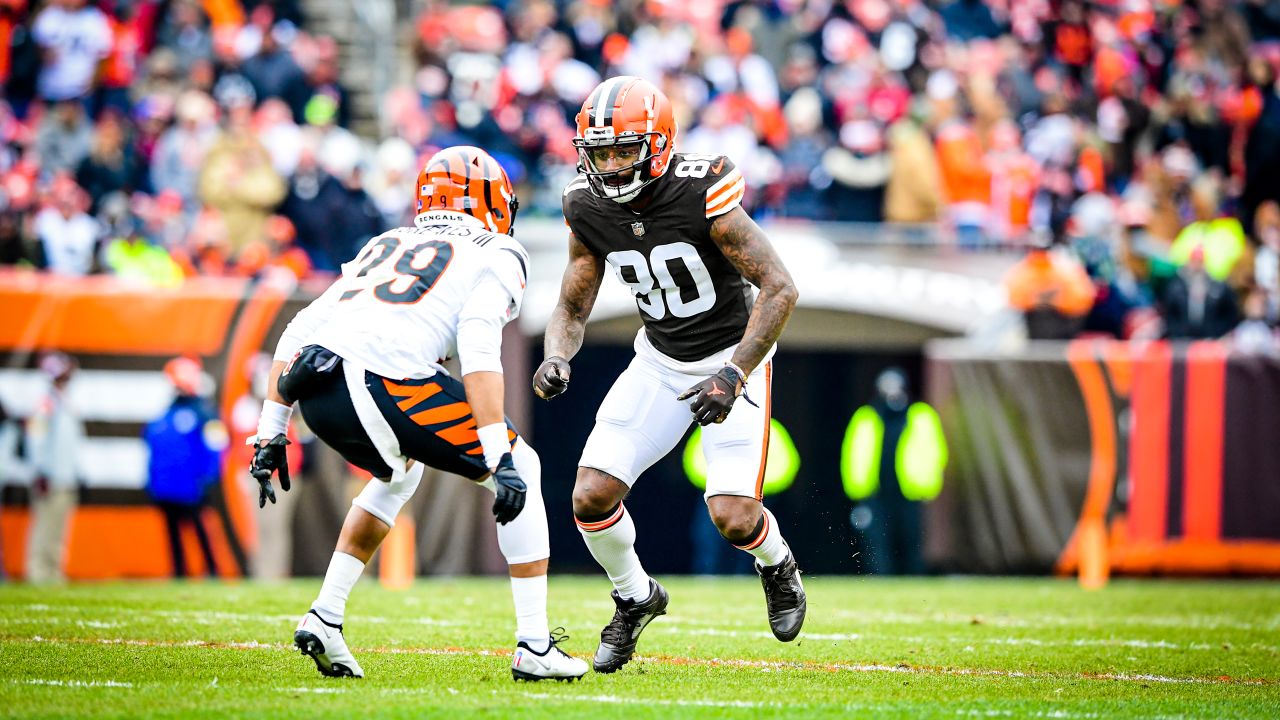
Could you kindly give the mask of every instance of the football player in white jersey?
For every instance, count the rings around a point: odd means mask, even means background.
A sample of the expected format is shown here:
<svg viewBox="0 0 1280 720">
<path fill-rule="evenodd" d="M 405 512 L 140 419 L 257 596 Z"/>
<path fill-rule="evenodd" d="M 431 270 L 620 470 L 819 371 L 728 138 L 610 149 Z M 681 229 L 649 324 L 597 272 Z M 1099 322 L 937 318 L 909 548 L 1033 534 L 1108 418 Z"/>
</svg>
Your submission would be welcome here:
<svg viewBox="0 0 1280 720">
<path fill-rule="evenodd" d="M 528 271 L 528 254 L 510 235 L 518 204 L 508 177 L 496 161 L 479 148 L 461 146 L 434 154 L 418 177 L 416 227 L 397 228 L 372 239 L 353 260 L 343 265 L 341 278 L 290 322 L 276 349 L 269 389 L 260 419 L 251 471 L 260 484 L 260 508 L 275 497 L 270 477 L 278 472 L 282 490 L 289 490 L 285 431 L 295 401 L 314 433 L 351 463 L 373 476 L 350 508 L 318 597 L 295 629 L 295 644 L 327 676 L 364 676 L 343 636 L 344 611 L 349 592 L 417 486 L 426 465 L 464 476 L 494 492 L 498 542 L 509 565 L 518 626 L 512 673 L 517 680 L 574 679 L 586 674 L 586 663 L 563 652 L 548 627 L 546 605 L 549 544 L 538 457 L 504 418 L 500 347 L 502 327 L 519 313 Z M 461 364 L 461 383 L 449 375 L 439 363 L 456 352 Z"/>
</svg>

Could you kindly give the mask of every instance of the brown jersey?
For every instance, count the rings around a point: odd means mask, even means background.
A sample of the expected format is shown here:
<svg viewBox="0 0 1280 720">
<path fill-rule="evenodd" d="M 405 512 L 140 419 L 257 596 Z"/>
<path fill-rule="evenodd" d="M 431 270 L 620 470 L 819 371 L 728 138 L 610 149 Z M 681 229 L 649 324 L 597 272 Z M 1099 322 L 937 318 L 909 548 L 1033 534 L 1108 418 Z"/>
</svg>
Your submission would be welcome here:
<svg viewBox="0 0 1280 720">
<path fill-rule="evenodd" d="M 582 174 L 565 188 L 562 209 L 571 232 L 590 250 L 606 260 L 622 283 L 628 286 L 635 297 L 648 339 L 659 351 L 679 361 L 698 361 L 741 341 L 755 296 L 751 287 L 710 238 L 712 219 L 740 205 L 745 186 L 741 173 L 727 157 L 675 153 L 672 158 L 670 171 L 645 191 L 652 200 L 643 210 L 635 211 L 628 205 L 594 195 Z"/>
</svg>

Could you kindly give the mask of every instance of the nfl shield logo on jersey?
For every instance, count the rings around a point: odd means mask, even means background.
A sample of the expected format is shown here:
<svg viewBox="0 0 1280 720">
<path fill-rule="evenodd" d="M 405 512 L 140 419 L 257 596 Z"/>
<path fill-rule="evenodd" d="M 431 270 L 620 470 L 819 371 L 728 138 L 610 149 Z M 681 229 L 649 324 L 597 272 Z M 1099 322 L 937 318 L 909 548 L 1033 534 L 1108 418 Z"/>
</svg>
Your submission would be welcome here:
<svg viewBox="0 0 1280 720">
<path fill-rule="evenodd" d="M 644 226 L 642 222 L 637 221 L 632 223 L 631 225 L 633 232 L 636 237 L 643 237 L 645 234 L 645 230 Z"/>
</svg>

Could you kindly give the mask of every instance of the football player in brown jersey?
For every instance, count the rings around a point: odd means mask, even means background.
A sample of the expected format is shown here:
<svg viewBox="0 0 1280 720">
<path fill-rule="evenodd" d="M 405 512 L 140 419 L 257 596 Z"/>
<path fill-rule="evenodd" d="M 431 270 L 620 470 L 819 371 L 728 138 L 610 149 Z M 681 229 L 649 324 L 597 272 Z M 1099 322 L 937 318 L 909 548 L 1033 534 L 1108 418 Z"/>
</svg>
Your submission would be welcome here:
<svg viewBox="0 0 1280 720">
<path fill-rule="evenodd" d="M 591 93 L 578 114 L 576 139 L 581 174 L 564 189 L 563 209 L 570 232 L 570 260 L 563 277 L 560 298 L 546 330 L 545 359 L 533 378 L 535 392 L 546 400 L 563 393 L 607 264 L 633 293 L 644 324 L 635 341 L 636 356 L 605 397 L 580 460 L 572 502 L 577 525 L 592 554 L 613 581 L 616 613 L 604 630 L 593 663 L 597 672 L 614 672 L 630 660 L 642 629 L 668 607 L 668 592 L 646 574 L 634 550 L 635 527 L 622 502 L 641 473 L 673 449 L 693 421 L 705 426 L 703 439 L 708 471 L 705 498 L 710 516 L 726 541 L 753 555 L 764 588 L 770 625 L 777 639 L 790 642 L 800 633 L 807 600 L 794 559 L 761 495 L 769 433 L 771 356 L 798 297 L 793 281 L 761 230 L 740 206 L 746 183 L 728 157 L 674 153 L 677 129 L 670 102 L 658 88 L 641 78 L 622 76 L 605 80 Z"/>
</svg>

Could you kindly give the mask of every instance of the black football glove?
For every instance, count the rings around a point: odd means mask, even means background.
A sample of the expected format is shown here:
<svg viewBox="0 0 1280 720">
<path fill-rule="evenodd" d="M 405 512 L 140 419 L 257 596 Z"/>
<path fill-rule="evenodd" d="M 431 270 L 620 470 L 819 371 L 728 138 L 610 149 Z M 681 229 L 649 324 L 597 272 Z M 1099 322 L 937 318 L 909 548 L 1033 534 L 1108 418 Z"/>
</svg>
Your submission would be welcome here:
<svg viewBox="0 0 1280 720">
<path fill-rule="evenodd" d="M 693 397 L 690 408 L 696 422 L 703 426 L 713 423 L 721 423 L 726 419 L 734 403 L 741 391 L 742 377 L 735 368 L 726 365 L 718 372 L 688 389 L 676 398 L 681 401 Z"/>
<path fill-rule="evenodd" d="M 282 491 L 289 491 L 291 486 L 286 451 L 286 446 L 291 443 L 282 432 L 269 441 L 257 441 L 250 467 L 251 474 L 258 482 L 260 487 L 259 504 L 260 508 L 264 507 L 268 499 L 275 505 L 276 497 L 271 481 L 272 473 L 277 471 Z"/>
<path fill-rule="evenodd" d="M 497 522 L 504 525 L 513 520 L 520 514 L 525 505 L 527 488 L 525 484 L 520 478 L 516 470 L 511 453 L 504 453 L 498 463 L 497 467 L 493 472 L 496 495 L 492 510 Z"/>
<path fill-rule="evenodd" d="M 567 360 L 558 356 L 551 356 L 544 360 L 535 373 L 533 380 L 533 388 L 536 394 L 542 399 L 549 400 L 561 394 L 567 390 L 570 377 L 570 367 Z"/>
</svg>

